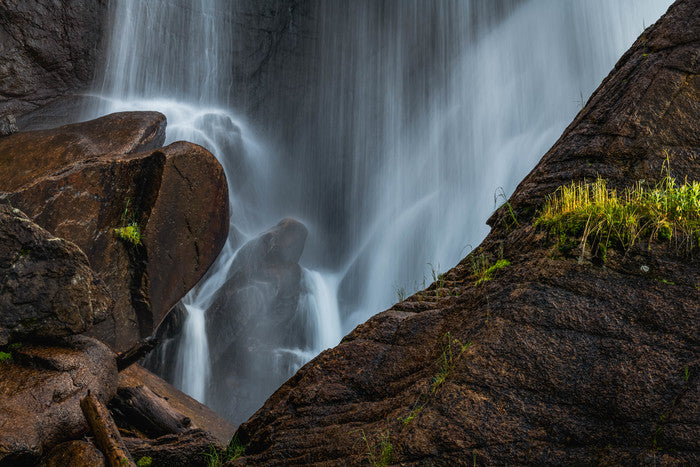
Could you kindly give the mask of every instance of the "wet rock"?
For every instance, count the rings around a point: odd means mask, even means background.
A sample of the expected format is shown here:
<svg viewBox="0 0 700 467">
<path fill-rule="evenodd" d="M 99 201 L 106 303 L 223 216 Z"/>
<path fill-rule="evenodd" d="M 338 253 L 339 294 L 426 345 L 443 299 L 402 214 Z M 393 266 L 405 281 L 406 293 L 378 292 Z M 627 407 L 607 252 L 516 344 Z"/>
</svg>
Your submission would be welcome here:
<svg viewBox="0 0 700 467">
<path fill-rule="evenodd" d="M 18 131 L 15 117 L 12 115 L 8 115 L 0 118 L 0 136 L 5 136 L 9 135 Z"/>
<path fill-rule="evenodd" d="M 272 391 L 300 366 L 301 359 L 297 353 L 310 348 L 312 343 L 306 331 L 309 327 L 305 313 L 298 311 L 300 296 L 305 290 L 299 261 L 307 235 L 307 228 L 295 219 L 284 219 L 274 227 L 241 247 L 228 271 L 225 282 L 215 294 L 206 316 L 206 330 L 213 378 L 207 390 L 206 401 L 208 405 L 234 423 L 242 421 L 260 405 L 262 391 L 249 392 L 239 381 L 257 381 L 257 386 Z M 180 377 L 178 365 L 173 361 L 172 355 L 185 355 L 183 335 L 187 312 L 181 303 L 171 313 L 158 331 L 161 346 L 146 359 L 146 366 L 172 382 Z M 259 368 L 273 368 L 267 372 L 261 372 Z"/>
<path fill-rule="evenodd" d="M 679 179 L 700 180 L 699 81 L 700 0 L 680 0 L 630 48 L 559 140 L 517 189 L 511 200 L 520 224 L 501 222 L 508 213 L 505 207 L 490 218 L 491 232 L 477 250 L 444 276 L 444 280 L 424 290 L 360 325 L 337 346 L 308 363 L 269 398 L 263 407 L 237 431 L 239 439 L 246 444 L 246 456 L 234 464 L 359 464 L 382 455 L 382 447 L 391 446 L 391 463 L 412 465 L 595 464 L 699 464 L 700 454 L 696 436 L 700 431 L 700 348 L 697 337 L 700 333 L 700 259 L 676 254 L 668 244 L 645 245 L 623 255 L 611 252 L 605 265 L 581 264 L 575 259 L 552 259 L 552 243 L 545 232 L 531 225 L 535 210 L 559 185 L 601 174 L 617 187 L 632 186 L 638 179 L 657 180 L 668 148 L 673 174 Z M 478 285 L 471 266 L 483 257 L 492 264 L 501 256 L 511 262 L 490 280 Z"/>
<path fill-rule="evenodd" d="M 104 467 L 105 463 L 104 454 L 91 443 L 81 440 L 75 440 L 59 444 L 48 452 L 42 459 L 39 467 L 54 467 L 77 466 Z"/>
<path fill-rule="evenodd" d="M 224 243 L 228 229 L 228 192 L 223 170 L 213 155 L 200 146 L 183 142 L 175 143 L 158 150 L 152 150 L 163 142 L 165 120 L 162 114 L 130 112 L 115 114 L 88 122 L 42 131 L 18 133 L 0 140 L 0 167 L 7 176 L 0 181 L 0 188 L 13 205 L 21 208 L 38 224 L 57 235 L 75 242 L 87 255 L 93 268 L 106 283 L 115 302 L 111 317 L 90 332 L 117 350 L 125 350 L 142 337 L 150 335 L 168 311 L 202 276 L 215 259 Z M 140 245 L 117 238 L 114 229 L 137 223 L 140 233 Z"/>
<path fill-rule="evenodd" d="M 97 156 L 110 153 L 127 154 L 151 150 L 162 146 L 165 138 L 166 117 L 158 112 L 124 112 L 111 114 L 91 121 L 45 130 L 16 133 L 9 137 L 0 139 L 0 170 L 4 175 L 0 183 L 0 191 L 13 192 L 40 179 L 68 169 L 71 165 L 86 161 Z"/>
<path fill-rule="evenodd" d="M 0 211 L 0 345 L 7 344 L 10 340 L 37 339 L 66 336 L 86 331 L 95 323 L 106 319 L 113 303 L 104 284 L 92 270 L 85 255 L 75 244 L 54 236 L 34 223 L 20 211 L 6 203 L 1 203 Z"/>
<path fill-rule="evenodd" d="M 221 445 L 212 435 L 202 430 L 191 430 L 179 435 L 166 435 L 154 440 L 149 440 L 138 438 L 124 437 L 124 443 L 136 462 L 143 457 L 150 457 L 154 466 L 159 465 L 177 467 L 205 467 L 210 465 L 210 459 L 208 455 L 212 450 L 221 455 Z"/>
<path fill-rule="evenodd" d="M 103 31 L 107 10 L 107 0 L 38 0 L 30 2 L 19 0 L 3 0 L 0 4 L 0 77 L 0 117 L 10 114 L 17 116 L 65 93 L 85 88 L 93 78 L 98 58 L 103 48 Z"/>
<path fill-rule="evenodd" d="M 56 343 L 42 346 L 31 344 L 24 344 L 11 350 L 12 357 L 0 363 L 0 412 L 2 416 L 0 423 L 0 464 L 7 465 L 35 464 L 40 455 L 62 442 L 78 438 L 87 432 L 88 427 L 78 402 L 89 390 L 105 403 L 117 393 L 117 372 L 114 354 L 104 344 L 85 336 L 73 336 Z"/>
<path fill-rule="evenodd" d="M 212 375 L 220 375 L 212 380 L 207 395 L 207 404 L 234 422 L 240 422 L 261 403 L 260 394 L 267 391 L 251 393 L 246 387 L 265 388 L 271 392 L 294 371 L 293 365 L 300 363 L 293 351 L 311 347 L 310 336 L 305 335 L 308 325 L 304 320 L 304 314 L 298 311 L 299 299 L 303 287 L 301 269 L 298 263 L 307 235 L 307 229 L 299 222 L 292 219 L 284 219 L 273 228 L 242 246 L 228 273 L 228 277 L 207 312 L 206 330 L 208 338 Z M 239 385 L 242 380 L 260 382 L 256 385 Z M 272 368 L 271 372 L 261 372 L 260 368 Z"/>
</svg>

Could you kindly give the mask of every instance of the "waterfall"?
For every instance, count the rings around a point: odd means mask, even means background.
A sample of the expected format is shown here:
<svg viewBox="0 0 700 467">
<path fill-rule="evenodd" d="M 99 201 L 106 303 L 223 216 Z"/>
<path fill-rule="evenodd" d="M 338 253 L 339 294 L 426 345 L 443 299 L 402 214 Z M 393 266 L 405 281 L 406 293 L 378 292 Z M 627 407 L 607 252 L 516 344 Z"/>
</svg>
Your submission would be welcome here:
<svg viewBox="0 0 700 467">
<path fill-rule="evenodd" d="M 110 5 L 111 26 L 108 52 L 95 93 L 100 99 L 86 117 L 121 110 L 159 110 L 168 117 L 167 143 L 183 138 L 205 146 L 220 160 L 229 180 L 232 231 L 221 254 L 203 280 L 183 301 L 186 316 L 182 334 L 162 348 L 160 358 L 177 358 L 178 371 L 169 376 L 177 386 L 237 421 L 245 420 L 277 386 L 317 353 L 336 344 L 350 329 L 396 301 L 396 289 L 416 291 L 433 268 L 443 272 L 463 258 L 488 233 L 485 221 L 494 208 L 494 193 L 509 194 L 558 137 L 623 52 L 641 32 L 664 12 L 672 0 L 445 0 L 435 3 L 416 0 L 274 1 L 249 2 L 221 0 L 113 0 Z M 292 321 L 278 324 L 282 312 L 269 296 L 278 292 L 275 284 L 250 282 L 232 297 L 250 334 L 275 333 L 273 350 L 257 347 L 246 362 L 213 362 L 212 352 L 227 351 L 224 331 L 212 328 L 213 315 L 223 312 L 219 291 L 228 288 L 234 271 L 254 277 L 260 271 L 245 265 L 251 242 L 285 216 L 300 219 L 310 231 L 299 270 L 289 267 L 289 276 L 298 282 L 298 295 L 283 295 Z M 213 365 L 228 368 L 226 374 L 210 371 Z M 219 383 L 217 392 L 206 389 Z M 261 321 L 274 327 L 259 328 Z"/>
</svg>

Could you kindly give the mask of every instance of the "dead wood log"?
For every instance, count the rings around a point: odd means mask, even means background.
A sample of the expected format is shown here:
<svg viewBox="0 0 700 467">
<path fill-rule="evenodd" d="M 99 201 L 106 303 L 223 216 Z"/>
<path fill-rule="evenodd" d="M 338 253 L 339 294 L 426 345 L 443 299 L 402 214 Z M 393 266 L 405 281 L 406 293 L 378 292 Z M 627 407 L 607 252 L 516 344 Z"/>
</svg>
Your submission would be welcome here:
<svg viewBox="0 0 700 467">
<path fill-rule="evenodd" d="M 95 438 L 95 442 L 98 447 L 104 454 L 110 467 L 137 467 L 125 446 L 116 425 L 106 407 L 93 395 L 88 390 L 88 394 L 80 400 L 80 406 L 91 428 Z"/>
<path fill-rule="evenodd" d="M 122 371 L 147 355 L 150 351 L 154 349 L 158 343 L 158 339 L 152 336 L 141 340 L 129 349 L 118 354 L 116 358 L 118 371 Z"/>
<path fill-rule="evenodd" d="M 121 428 L 134 429 L 152 438 L 158 437 L 168 434 L 177 434 L 182 433 L 194 427 L 191 420 L 173 408 L 167 401 L 151 391 L 147 386 L 141 385 L 129 387 L 122 387 L 118 388 L 117 396 L 110 402 L 110 408 Z"/>
</svg>

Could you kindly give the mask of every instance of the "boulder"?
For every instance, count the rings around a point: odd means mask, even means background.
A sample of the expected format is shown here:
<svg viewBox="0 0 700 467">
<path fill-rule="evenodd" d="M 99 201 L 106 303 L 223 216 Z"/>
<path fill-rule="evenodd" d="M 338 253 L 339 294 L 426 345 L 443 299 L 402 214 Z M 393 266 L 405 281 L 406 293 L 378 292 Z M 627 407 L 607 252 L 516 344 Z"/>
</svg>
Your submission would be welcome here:
<svg viewBox="0 0 700 467">
<path fill-rule="evenodd" d="M 40 179 L 54 174 L 76 164 L 107 153 L 128 154 L 152 150 L 163 145 L 165 138 L 166 117 L 159 112 L 122 112 L 108 115 L 91 121 L 63 126 L 51 129 L 16 133 L 9 137 L 0 139 L 0 169 L 4 175 L 0 185 L 0 191 L 13 192 Z"/>
<path fill-rule="evenodd" d="M 700 104 L 700 0 L 679 0 L 635 42 L 554 146 L 518 188 L 509 202 L 519 223 L 508 222 L 508 206 L 497 211 L 489 221 L 493 229 L 478 249 L 431 286 L 357 327 L 337 346 L 318 355 L 275 392 L 250 420 L 240 426 L 236 436 L 246 445 L 245 455 L 233 465 L 323 464 L 340 465 L 380 462 L 411 465 L 567 465 L 571 464 L 694 465 L 700 464 L 700 344 L 700 261 L 696 255 L 682 255 L 665 242 L 639 246 L 624 253 L 610 250 L 605 264 L 598 265 L 568 257 L 553 258 L 553 243 L 545 231 L 532 225 L 535 212 L 558 186 L 600 174 L 618 188 L 634 185 L 639 180 L 658 181 L 668 149 L 673 175 L 679 180 L 700 180 Z M 493 273 L 492 280 L 480 283 L 472 267 L 493 264 L 501 257 L 511 264 Z"/>
<path fill-rule="evenodd" d="M 87 433 L 88 426 L 78 402 L 89 391 L 105 403 L 116 394 L 118 376 L 113 352 L 102 343 L 84 336 L 72 336 L 56 343 L 44 345 L 26 344 L 15 346 L 11 351 L 11 358 L 0 362 L 0 412 L 2 416 L 0 423 L 0 465 L 35 465 L 40 455 L 62 442 L 78 438 Z"/>
<path fill-rule="evenodd" d="M 29 2 L 18 0 L 3 0 L 0 4 L 0 99 L 0 118 L 10 115 L 18 117 L 23 113 L 47 102 L 60 95 L 85 88 L 90 84 L 94 76 L 97 62 L 103 49 L 103 40 L 108 4 L 107 0 L 37 0 Z"/>
<path fill-rule="evenodd" d="M 104 284 L 90 267 L 87 257 L 75 244 L 54 236 L 34 223 L 18 209 L 6 204 L 0 204 L 0 287 L 0 346 L 12 341 L 41 339 L 66 336 L 87 331 L 95 323 L 106 319 L 112 307 L 112 301 Z"/>
<path fill-rule="evenodd" d="M 48 452 L 41 460 L 40 467 L 54 467 L 77 466 L 104 467 L 105 463 L 104 454 L 91 443 L 81 440 L 75 440 L 59 444 Z"/>
<path fill-rule="evenodd" d="M 307 235 L 307 227 L 293 219 L 284 219 L 274 227 L 249 241 L 240 248 L 226 274 L 226 280 L 216 292 L 206 312 L 206 327 L 212 376 L 206 395 L 206 404 L 236 424 L 243 421 L 262 403 L 261 394 L 272 392 L 301 364 L 294 352 L 280 352 L 280 349 L 310 349 L 312 344 L 304 314 L 298 310 L 300 294 L 305 290 L 299 261 Z M 188 312 L 180 303 L 170 314 L 156 334 L 163 344 L 146 359 L 145 366 L 171 381 L 177 380 L 179 368 L 174 357 L 185 352 L 183 330 Z M 274 368 L 264 372 L 260 368 Z"/>
<path fill-rule="evenodd" d="M 0 140 L 0 165 L 7 176 L 0 182 L 0 189 L 13 206 L 21 208 L 38 224 L 57 235 L 75 242 L 87 255 L 92 267 L 106 283 L 115 302 L 112 316 L 90 332 L 117 350 L 125 350 L 142 337 L 150 335 L 172 306 L 194 286 L 216 258 L 226 238 L 229 223 L 228 194 L 224 173 L 216 158 L 204 148 L 182 141 L 154 151 L 162 143 L 165 120 L 161 114 L 128 112 L 51 130 L 17 133 Z M 114 229 L 138 224 L 139 239 L 118 238 Z"/>
</svg>

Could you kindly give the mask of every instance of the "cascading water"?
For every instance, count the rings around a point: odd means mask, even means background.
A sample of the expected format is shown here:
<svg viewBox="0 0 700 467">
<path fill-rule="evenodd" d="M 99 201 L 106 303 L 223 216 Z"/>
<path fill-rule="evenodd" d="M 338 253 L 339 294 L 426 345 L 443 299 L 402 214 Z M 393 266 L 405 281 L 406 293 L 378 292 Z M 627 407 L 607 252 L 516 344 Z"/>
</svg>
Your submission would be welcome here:
<svg viewBox="0 0 700 467">
<path fill-rule="evenodd" d="M 493 197 L 499 186 L 508 194 L 553 142 L 632 40 L 664 12 L 672 0 L 593 0 L 577 2 L 554 0 L 451 1 L 367 0 L 250 3 L 221 0 L 116 0 L 111 6 L 112 28 L 99 105 L 89 110 L 89 116 L 120 110 L 161 110 L 168 118 L 167 142 L 183 138 L 204 145 L 220 159 L 228 177 L 231 211 L 231 234 L 221 255 L 200 284 L 183 301 L 186 316 L 181 333 L 162 346 L 159 358 L 178 359 L 168 377 L 184 390 L 238 422 L 247 418 L 281 382 L 322 349 L 336 344 L 344 333 L 396 300 L 396 289 L 417 289 L 429 266 L 444 270 L 462 258 L 487 232 L 485 220 L 494 207 Z M 263 257 L 280 237 L 302 246 L 307 233 L 289 222 L 257 237 L 285 215 L 302 219 L 310 231 L 300 269 L 284 250 L 273 258 Z M 255 56 L 258 62 L 241 64 L 257 26 L 270 36 L 269 48 Z M 259 88 L 241 89 L 241 76 L 259 82 Z M 288 19 L 275 31 L 264 23 L 283 16 Z M 227 323 L 229 310 L 236 309 L 236 323 Z M 256 134 L 245 121 L 255 121 Z M 245 351 L 245 361 L 232 358 Z M 245 10 L 258 8 L 259 17 Z"/>
</svg>

